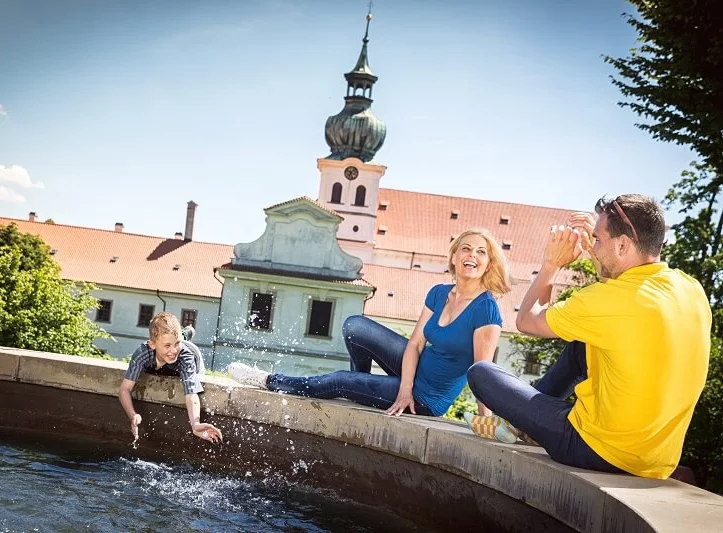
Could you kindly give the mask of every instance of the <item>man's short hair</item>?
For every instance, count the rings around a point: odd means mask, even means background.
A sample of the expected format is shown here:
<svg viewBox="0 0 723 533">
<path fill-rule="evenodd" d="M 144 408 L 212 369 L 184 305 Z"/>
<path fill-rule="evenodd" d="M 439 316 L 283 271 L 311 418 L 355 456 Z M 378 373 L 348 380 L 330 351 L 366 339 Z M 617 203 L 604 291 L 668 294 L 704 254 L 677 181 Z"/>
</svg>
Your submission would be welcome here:
<svg viewBox="0 0 723 533">
<path fill-rule="evenodd" d="M 181 326 L 176 316 L 167 312 L 161 312 L 154 316 L 151 321 L 149 328 L 150 339 L 154 341 L 158 339 L 165 334 L 169 334 L 181 336 Z"/>
<path fill-rule="evenodd" d="M 612 238 L 616 238 L 623 234 L 630 238 L 641 253 L 652 256 L 660 255 L 665 239 L 666 229 L 663 210 L 659 203 L 652 198 L 639 194 L 623 194 L 614 199 L 600 198 L 595 205 L 595 213 L 607 215 L 607 230 Z"/>
</svg>

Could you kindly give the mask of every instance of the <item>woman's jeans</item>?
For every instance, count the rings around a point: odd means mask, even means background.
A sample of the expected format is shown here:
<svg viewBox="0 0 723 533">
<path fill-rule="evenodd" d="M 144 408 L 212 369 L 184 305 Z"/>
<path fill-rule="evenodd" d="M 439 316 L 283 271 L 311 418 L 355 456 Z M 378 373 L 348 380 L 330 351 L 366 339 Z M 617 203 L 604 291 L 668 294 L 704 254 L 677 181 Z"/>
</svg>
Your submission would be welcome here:
<svg viewBox="0 0 723 533">
<path fill-rule="evenodd" d="M 345 321 L 342 330 L 351 361 L 351 371 L 339 371 L 318 376 L 296 377 L 276 373 L 268 376 L 266 385 L 269 390 L 322 399 L 345 398 L 360 404 L 387 410 L 396 400 L 400 385 L 403 354 L 408 342 L 407 338 L 363 316 L 351 316 Z M 431 411 L 425 406 L 415 401 L 416 414 L 431 415 Z M 372 361 L 376 362 L 387 375 L 371 374 Z"/>
<path fill-rule="evenodd" d="M 566 346 L 559 358 L 548 370 L 534 387 L 490 362 L 479 362 L 470 367 L 467 374 L 469 385 L 476 398 L 498 415 L 509 421 L 545 448 L 552 459 L 566 465 L 599 471 L 619 473 L 623 471 L 604 460 L 586 444 L 567 419 L 573 405 L 567 400 L 572 393 L 575 386 L 587 377 L 587 368 L 585 356 L 585 344 L 574 340 Z"/>
</svg>

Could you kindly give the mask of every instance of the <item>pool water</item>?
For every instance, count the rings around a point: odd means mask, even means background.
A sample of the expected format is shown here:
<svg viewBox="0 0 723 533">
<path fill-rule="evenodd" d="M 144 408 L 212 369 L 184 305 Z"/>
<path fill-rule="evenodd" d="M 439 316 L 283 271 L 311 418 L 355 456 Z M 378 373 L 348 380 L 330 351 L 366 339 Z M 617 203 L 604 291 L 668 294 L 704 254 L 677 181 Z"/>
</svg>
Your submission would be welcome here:
<svg viewBox="0 0 723 533">
<path fill-rule="evenodd" d="M 114 453 L 71 442 L 54 443 L 42 442 L 32 437 L 4 437 L 0 438 L 0 532 L 54 532 L 179 531 L 320 532 L 427 531 L 386 511 L 344 500 L 330 492 L 290 483 L 280 476 L 272 474 L 259 478 L 252 473 L 229 475 L 206 471 L 196 465 L 148 461 L 135 456 L 133 448 L 123 453 Z"/>
</svg>

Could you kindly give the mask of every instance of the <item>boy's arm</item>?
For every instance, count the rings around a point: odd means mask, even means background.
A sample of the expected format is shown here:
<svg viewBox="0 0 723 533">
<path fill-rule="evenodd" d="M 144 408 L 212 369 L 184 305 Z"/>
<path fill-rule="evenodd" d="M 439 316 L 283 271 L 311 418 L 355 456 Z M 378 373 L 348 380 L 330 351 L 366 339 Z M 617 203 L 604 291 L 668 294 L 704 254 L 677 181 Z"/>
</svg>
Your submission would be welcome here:
<svg viewBox="0 0 723 533">
<path fill-rule="evenodd" d="M 118 396 L 121 404 L 131 424 L 131 431 L 135 439 L 138 439 L 138 427 L 142 421 L 141 415 L 137 413 L 134 408 L 131 394 L 136 382 L 128 379 L 123 379 L 120 388 Z"/>
<path fill-rule="evenodd" d="M 200 401 L 197 393 L 185 394 L 185 401 L 192 433 L 197 437 L 214 442 L 223 441 L 222 432 L 217 428 L 211 424 L 200 422 Z"/>
</svg>

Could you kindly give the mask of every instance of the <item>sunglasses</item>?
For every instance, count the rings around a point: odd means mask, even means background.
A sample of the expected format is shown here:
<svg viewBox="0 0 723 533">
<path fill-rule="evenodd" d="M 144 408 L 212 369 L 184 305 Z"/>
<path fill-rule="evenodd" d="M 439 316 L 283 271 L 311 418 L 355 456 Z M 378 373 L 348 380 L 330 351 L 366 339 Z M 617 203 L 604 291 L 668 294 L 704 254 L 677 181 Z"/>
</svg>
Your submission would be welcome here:
<svg viewBox="0 0 723 533">
<path fill-rule="evenodd" d="M 633 225 L 618 203 L 617 200 L 613 200 L 612 204 L 616 211 L 619 216 L 631 230 L 634 242 L 638 242 L 638 236 L 636 231 Z"/>
</svg>

